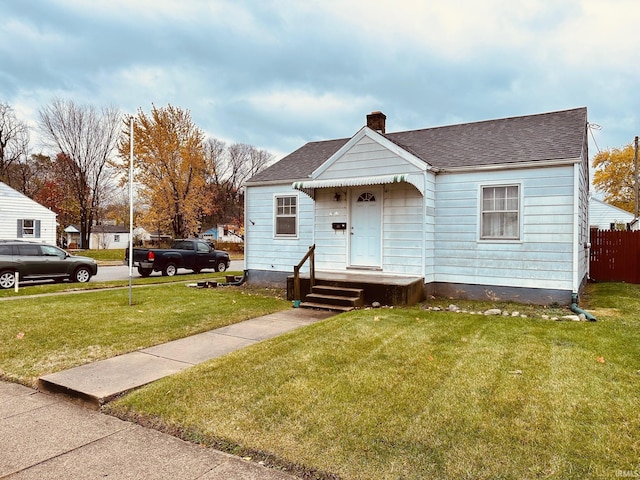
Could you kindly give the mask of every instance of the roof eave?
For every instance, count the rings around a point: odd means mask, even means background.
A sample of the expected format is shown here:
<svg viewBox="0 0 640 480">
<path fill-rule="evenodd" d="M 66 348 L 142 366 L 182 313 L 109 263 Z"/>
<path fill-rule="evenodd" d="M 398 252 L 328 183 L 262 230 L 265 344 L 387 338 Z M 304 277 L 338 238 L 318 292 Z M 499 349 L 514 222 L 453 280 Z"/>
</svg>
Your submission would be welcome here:
<svg viewBox="0 0 640 480">
<path fill-rule="evenodd" d="M 472 165 L 453 167 L 440 168 L 438 173 L 460 173 L 484 171 L 512 170 L 517 169 L 543 168 L 548 167 L 572 165 L 583 162 L 583 160 L 580 156 L 575 158 L 568 158 L 532 161 L 526 162 L 515 162 L 496 164 Z"/>
</svg>

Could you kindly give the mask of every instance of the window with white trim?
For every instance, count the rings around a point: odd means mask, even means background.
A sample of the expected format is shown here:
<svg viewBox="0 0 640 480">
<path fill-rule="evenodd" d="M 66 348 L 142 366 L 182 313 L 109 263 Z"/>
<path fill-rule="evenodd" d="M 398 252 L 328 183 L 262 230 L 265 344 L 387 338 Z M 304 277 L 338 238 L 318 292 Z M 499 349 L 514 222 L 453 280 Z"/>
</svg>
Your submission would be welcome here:
<svg viewBox="0 0 640 480">
<path fill-rule="evenodd" d="M 18 230 L 17 234 L 18 238 L 28 237 L 36 237 L 36 238 L 40 236 L 40 221 L 31 219 L 18 219 Z"/>
<path fill-rule="evenodd" d="M 520 236 L 519 228 L 520 224 L 520 206 L 519 185 L 503 185 L 499 186 L 482 186 L 481 213 L 481 239 L 515 240 L 519 240 Z"/>
<path fill-rule="evenodd" d="M 293 195 L 294 196 L 275 196 L 275 236 L 297 236 L 297 196 Z"/>
</svg>

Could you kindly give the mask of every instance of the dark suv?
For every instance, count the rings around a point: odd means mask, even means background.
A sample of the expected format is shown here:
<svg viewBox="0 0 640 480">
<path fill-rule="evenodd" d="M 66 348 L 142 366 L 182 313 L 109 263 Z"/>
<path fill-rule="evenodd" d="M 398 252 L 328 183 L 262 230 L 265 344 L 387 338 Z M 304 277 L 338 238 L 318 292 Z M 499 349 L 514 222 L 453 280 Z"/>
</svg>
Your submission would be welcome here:
<svg viewBox="0 0 640 480">
<path fill-rule="evenodd" d="M 0 288 L 14 288 L 16 280 L 16 272 L 19 276 L 19 281 L 49 279 L 56 281 L 62 281 L 66 279 L 77 282 L 88 282 L 97 272 L 98 266 L 94 259 L 86 257 L 69 255 L 65 250 L 48 244 L 19 241 L 0 241 Z"/>
</svg>

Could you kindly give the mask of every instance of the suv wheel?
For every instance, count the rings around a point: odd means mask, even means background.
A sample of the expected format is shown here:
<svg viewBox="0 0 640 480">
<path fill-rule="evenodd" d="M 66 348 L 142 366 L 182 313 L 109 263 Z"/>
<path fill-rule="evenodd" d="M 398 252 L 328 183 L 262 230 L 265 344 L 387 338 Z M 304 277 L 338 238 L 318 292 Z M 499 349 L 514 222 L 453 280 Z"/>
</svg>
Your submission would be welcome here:
<svg viewBox="0 0 640 480">
<path fill-rule="evenodd" d="M 91 277 L 91 273 L 87 267 L 79 267 L 74 273 L 73 277 L 73 281 L 81 283 L 85 283 L 89 281 Z"/>
<path fill-rule="evenodd" d="M 11 271 L 4 271 L 0 273 L 0 288 L 5 289 L 13 288 L 15 285 L 15 272 Z"/>
</svg>

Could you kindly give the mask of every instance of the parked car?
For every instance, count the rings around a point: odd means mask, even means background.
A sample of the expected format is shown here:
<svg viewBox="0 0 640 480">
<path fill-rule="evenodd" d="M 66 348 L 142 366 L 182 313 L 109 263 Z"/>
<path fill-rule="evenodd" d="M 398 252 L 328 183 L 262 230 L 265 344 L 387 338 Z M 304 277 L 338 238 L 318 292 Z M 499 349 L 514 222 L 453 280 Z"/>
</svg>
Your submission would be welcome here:
<svg viewBox="0 0 640 480">
<path fill-rule="evenodd" d="M 137 267 L 139 274 L 144 277 L 148 276 L 154 271 L 159 271 L 166 276 L 174 276 L 179 268 L 191 269 L 195 274 L 204 269 L 213 269 L 217 272 L 225 272 L 230 266 L 230 257 L 227 252 L 215 249 L 212 243 L 202 239 L 176 239 L 169 249 L 133 248 L 133 265 Z M 128 248 L 125 252 L 125 263 L 128 263 Z"/>
<path fill-rule="evenodd" d="M 97 273 L 98 265 L 94 259 L 87 257 L 71 255 L 64 250 L 50 244 L 21 241 L 1 241 L 0 246 L 0 288 L 14 288 L 16 280 L 16 272 L 19 276 L 19 281 L 26 280 L 39 280 L 50 279 L 58 282 L 67 279 L 71 281 L 84 283 L 89 281 Z"/>
</svg>

